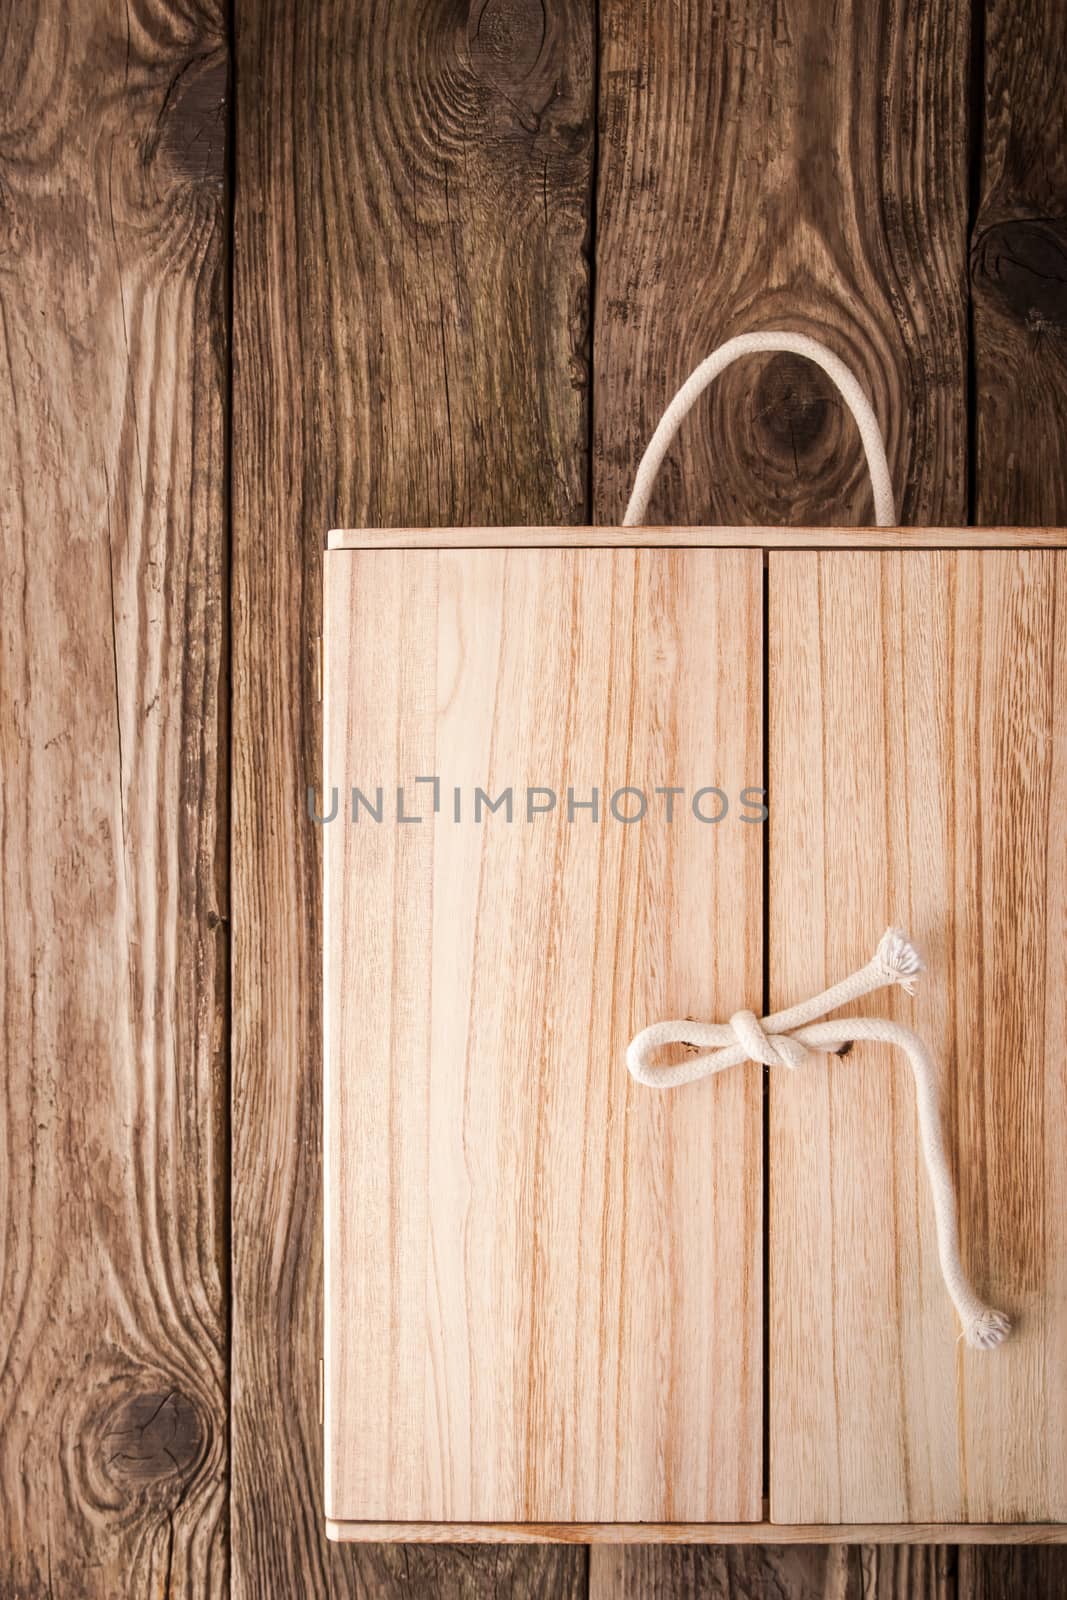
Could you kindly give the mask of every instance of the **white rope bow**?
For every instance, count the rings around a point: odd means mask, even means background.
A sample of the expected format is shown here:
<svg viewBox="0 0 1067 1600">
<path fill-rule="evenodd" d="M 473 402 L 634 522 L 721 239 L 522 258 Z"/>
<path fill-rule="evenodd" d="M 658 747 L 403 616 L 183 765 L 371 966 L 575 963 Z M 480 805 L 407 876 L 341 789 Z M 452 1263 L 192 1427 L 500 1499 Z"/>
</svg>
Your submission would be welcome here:
<svg viewBox="0 0 1067 1600">
<path fill-rule="evenodd" d="M 851 1017 L 819 1022 L 815 1019 L 878 989 L 898 982 L 910 994 L 923 962 L 904 934 L 892 928 L 885 933 L 873 958 L 859 971 L 810 1000 L 759 1019 L 750 1011 L 738 1011 L 727 1025 L 676 1020 L 651 1024 L 633 1039 L 627 1051 L 627 1068 L 638 1083 L 664 1090 L 690 1083 L 750 1060 L 769 1066 L 799 1067 L 810 1051 L 836 1052 L 851 1042 L 873 1040 L 897 1046 L 907 1055 L 915 1081 L 920 1139 L 932 1194 L 941 1271 L 950 1296 L 958 1312 L 967 1344 L 979 1350 L 1001 1345 L 1011 1330 L 1010 1318 L 978 1299 L 960 1260 L 955 1191 L 944 1144 L 937 1093 L 935 1066 L 917 1034 L 892 1020 Z M 651 1059 L 663 1046 L 680 1043 L 697 1047 L 699 1053 L 673 1066 L 656 1066 Z"/>
</svg>

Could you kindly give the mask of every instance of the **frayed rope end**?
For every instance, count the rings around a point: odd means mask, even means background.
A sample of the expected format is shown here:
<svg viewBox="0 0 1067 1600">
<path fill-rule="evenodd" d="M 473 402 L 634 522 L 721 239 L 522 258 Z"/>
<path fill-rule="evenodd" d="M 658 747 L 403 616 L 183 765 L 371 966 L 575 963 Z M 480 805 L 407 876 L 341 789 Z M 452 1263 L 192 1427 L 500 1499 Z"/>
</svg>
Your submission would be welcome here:
<svg viewBox="0 0 1067 1600">
<path fill-rule="evenodd" d="M 974 1319 L 965 1327 L 963 1336 L 970 1347 L 977 1350 L 985 1350 L 994 1348 L 1004 1343 L 1009 1336 L 1012 1326 L 1010 1318 L 1003 1313 L 992 1309 L 987 1309 Z"/>
<path fill-rule="evenodd" d="M 873 959 L 888 982 L 898 983 L 907 993 L 914 994 L 916 978 L 924 969 L 924 962 L 903 931 L 891 926 L 883 935 Z"/>
</svg>

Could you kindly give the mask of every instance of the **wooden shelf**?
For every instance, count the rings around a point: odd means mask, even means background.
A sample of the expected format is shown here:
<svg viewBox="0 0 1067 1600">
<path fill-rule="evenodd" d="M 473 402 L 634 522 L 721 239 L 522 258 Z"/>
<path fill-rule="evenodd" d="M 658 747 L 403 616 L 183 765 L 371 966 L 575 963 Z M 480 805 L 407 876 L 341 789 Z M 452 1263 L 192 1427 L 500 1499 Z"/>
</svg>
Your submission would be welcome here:
<svg viewBox="0 0 1067 1600">
<path fill-rule="evenodd" d="M 482 1524 L 476 1523 L 391 1523 L 326 1520 L 327 1537 L 336 1542 L 492 1543 L 788 1545 L 799 1544 L 1067 1544 L 1067 1523 L 1017 1524 L 885 1523 L 857 1524 L 691 1523 L 687 1524 L 595 1523 Z"/>
<path fill-rule="evenodd" d="M 942 528 L 688 527 L 603 528 L 599 527 L 478 527 L 426 529 L 332 529 L 327 536 L 327 550 L 538 548 L 646 548 L 650 547 L 749 548 L 769 550 L 1050 549 L 1067 548 L 1067 528 L 949 527 Z"/>
</svg>

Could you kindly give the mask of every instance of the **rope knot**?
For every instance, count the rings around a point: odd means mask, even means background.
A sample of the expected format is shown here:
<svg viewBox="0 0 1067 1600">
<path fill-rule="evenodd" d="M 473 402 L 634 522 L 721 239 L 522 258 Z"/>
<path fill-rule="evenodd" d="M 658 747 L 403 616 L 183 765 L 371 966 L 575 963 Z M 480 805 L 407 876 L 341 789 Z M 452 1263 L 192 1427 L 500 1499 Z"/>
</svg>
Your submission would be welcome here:
<svg viewBox="0 0 1067 1600">
<path fill-rule="evenodd" d="M 730 1026 L 738 1042 L 748 1058 L 769 1067 L 782 1066 L 794 1070 L 801 1065 L 809 1053 L 799 1041 L 787 1034 L 774 1033 L 768 1034 L 752 1010 L 739 1010 L 730 1019 Z"/>
<path fill-rule="evenodd" d="M 634 1080 L 657 1090 L 694 1082 L 750 1060 L 769 1067 L 799 1068 L 811 1050 L 840 1054 L 845 1043 L 868 1040 L 897 1046 L 908 1058 L 915 1082 L 920 1138 L 931 1190 L 940 1264 L 947 1290 L 957 1310 L 968 1345 L 977 1350 L 993 1349 L 1010 1335 L 1010 1318 L 979 1300 L 967 1276 L 960 1256 L 953 1180 L 941 1126 L 935 1066 L 918 1036 L 902 1024 L 892 1020 L 850 1015 L 833 1021 L 817 1021 L 828 1013 L 884 987 L 897 984 L 911 994 L 923 964 L 917 951 L 900 929 L 889 928 L 868 964 L 821 994 L 760 1019 L 750 1010 L 738 1010 L 726 1024 L 677 1019 L 650 1024 L 631 1040 L 625 1060 Z M 684 1044 L 699 1052 L 672 1063 L 656 1065 L 655 1054 L 666 1046 Z"/>
</svg>

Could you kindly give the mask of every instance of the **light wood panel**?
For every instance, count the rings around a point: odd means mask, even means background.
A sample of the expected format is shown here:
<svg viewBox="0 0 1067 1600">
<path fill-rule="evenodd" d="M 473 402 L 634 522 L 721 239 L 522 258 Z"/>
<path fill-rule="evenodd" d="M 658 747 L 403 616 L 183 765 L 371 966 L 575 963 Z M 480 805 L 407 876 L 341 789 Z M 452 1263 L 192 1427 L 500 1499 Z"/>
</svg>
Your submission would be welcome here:
<svg viewBox="0 0 1067 1600">
<path fill-rule="evenodd" d="M 227 1366 L 225 1170 L 226 834 L 219 751 L 224 734 L 224 492 L 226 41 L 221 11 L 145 0 L 134 11 L 88 0 L 62 5 L 26 2 L 4 7 L 0 30 L 0 1267 L 0 1595 L 97 1599 L 226 1594 Z"/>
<path fill-rule="evenodd" d="M 993 1355 L 962 1346 L 938 1270 L 931 1208 L 917 1141 L 913 1089 L 904 1064 L 888 1052 L 858 1046 L 848 1061 L 815 1061 L 795 1076 L 770 1075 L 770 1512 L 775 1521 L 877 1519 L 1024 1521 L 1067 1516 L 1067 1173 L 1061 1158 L 1067 1119 L 1064 935 L 1067 877 L 1062 816 L 1067 797 L 1067 604 L 1064 556 L 1052 553 L 772 554 L 769 598 L 770 964 L 773 1005 L 788 1004 L 856 966 L 891 920 L 907 926 L 930 962 L 916 999 L 880 994 L 865 1004 L 914 1023 L 943 1064 L 942 1104 L 960 1185 L 963 1255 L 981 1291 L 1019 1319 L 1013 1339 Z"/>
<path fill-rule="evenodd" d="M 322 1339 L 319 839 L 303 813 L 305 787 L 318 774 L 322 744 L 313 688 L 324 530 L 339 522 L 585 521 L 587 469 L 588 218 L 592 177 L 592 5 L 585 0 L 526 0 L 464 8 L 334 0 L 236 0 L 237 165 L 234 229 L 233 628 L 233 873 L 236 934 L 233 973 L 233 1585 L 235 1595 L 361 1596 L 384 1589 L 377 1559 L 327 1546 L 323 1517 L 317 1385 Z M 464 1554 L 489 1588 L 521 1584 L 524 1562 Z"/>
<path fill-rule="evenodd" d="M 606 524 L 620 520 L 643 447 L 670 397 L 699 359 L 737 332 L 778 326 L 820 337 L 857 372 L 884 427 L 902 522 L 928 525 L 967 521 L 967 271 L 972 7 L 969 0 L 927 0 L 921 7 L 797 0 L 738 8 L 685 0 L 669 6 L 606 0 L 600 7 L 598 205 L 593 417 L 593 517 Z M 871 497 L 856 429 L 827 376 L 799 357 L 781 355 L 741 360 L 719 378 L 673 444 L 651 502 L 651 515 L 667 522 L 846 524 L 870 520 Z"/>
<path fill-rule="evenodd" d="M 758 1072 L 738 1072 L 668 1097 L 631 1085 L 623 1055 L 633 1031 L 682 1007 L 702 1016 L 761 992 L 761 828 L 740 821 L 739 793 L 761 772 L 761 560 L 745 552 L 425 552 L 328 553 L 325 557 L 325 783 L 393 800 L 399 783 L 428 824 L 337 820 L 325 826 L 326 1378 L 327 1517 L 334 1519 L 501 1521 L 758 1518 L 761 1511 L 761 1086 Z M 643 788 L 650 803 L 645 820 L 626 824 L 611 816 L 607 798 L 623 784 Z M 697 822 L 689 806 L 696 789 L 716 784 L 733 800 L 720 824 Z M 469 816 L 476 784 L 493 796 L 513 785 L 516 816 Z M 559 807 L 529 824 L 523 796 L 531 784 L 555 790 Z M 566 791 L 586 800 L 597 785 L 603 814 L 567 813 Z M 685 788 L 670 825 L 655 784 Z M 431 822 L 431 790 L 411 780 L 438 773 L 441 811 Z M 454 786 L 461 787 L 464 821 L 453 821 Z"/>
</svg>

